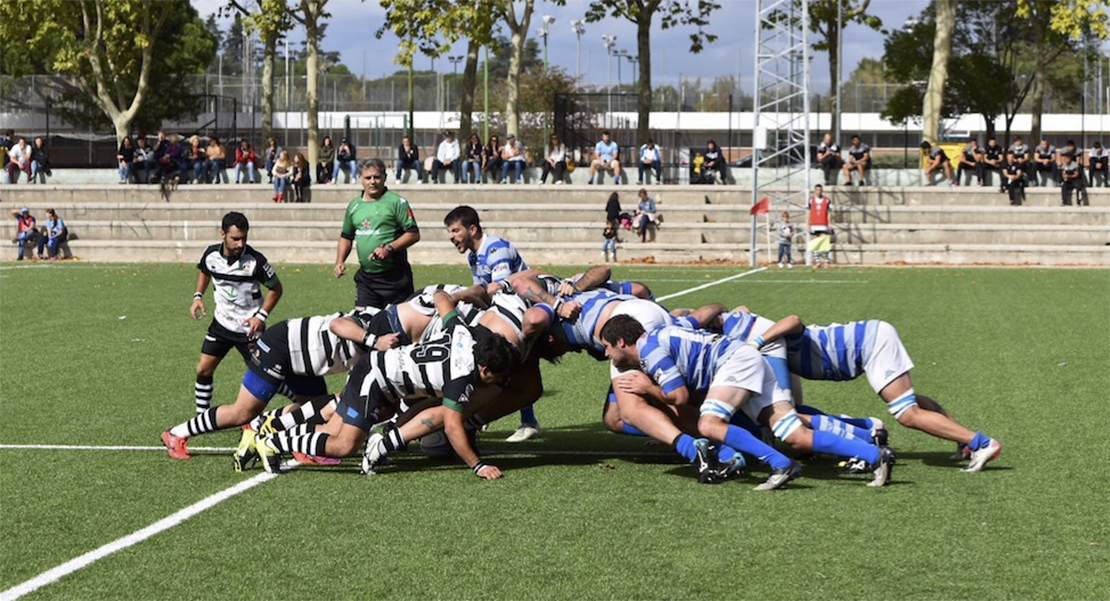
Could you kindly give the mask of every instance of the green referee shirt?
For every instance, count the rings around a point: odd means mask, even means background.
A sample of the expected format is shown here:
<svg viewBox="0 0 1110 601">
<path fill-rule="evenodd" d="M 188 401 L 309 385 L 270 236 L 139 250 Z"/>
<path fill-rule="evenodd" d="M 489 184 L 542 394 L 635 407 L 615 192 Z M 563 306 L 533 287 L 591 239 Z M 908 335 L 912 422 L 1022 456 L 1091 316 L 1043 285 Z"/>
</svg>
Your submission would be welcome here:
<svg viewBox="0 0 1110 601">
<path fill-rule="evenodd" d="M 371 259 L 371 253 L 380 246 L 392 242 L 406 232 L 418 232 L 418 226 L 407 200 L 394 192 L 388 190 L 377 200 L 365 200 L 361 195 L 353 199 L 348 205 L 343 222 L 341 236 L 349 240 L 354 240 L 361 270 L 370 275 L 389 271 L 395 267 L 407 263 L 407 253 L 403 250 L 398 250 L 385 259 L 380 261 Z"/>
</svg>

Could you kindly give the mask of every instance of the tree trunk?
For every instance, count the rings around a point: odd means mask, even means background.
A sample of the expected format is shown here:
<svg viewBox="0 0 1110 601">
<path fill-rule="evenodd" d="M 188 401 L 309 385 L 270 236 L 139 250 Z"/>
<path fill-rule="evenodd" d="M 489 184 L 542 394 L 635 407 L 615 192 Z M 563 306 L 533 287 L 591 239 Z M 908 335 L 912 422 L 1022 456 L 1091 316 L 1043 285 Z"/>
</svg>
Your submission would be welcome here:
<svg viewBox="0 0 1110 601">
<path fill-rule="evenodd" d="M 924 138 L 934 144 L 940 142 L 940 127 L 943 98 L 947 76 L 947 66 L 951 52 L 952 34 L 955 25 L 957 0 L 936 0 L 936 30 L 935 34 L 933 60 L 924 101 L 923 113 L 924 127 Z"/>
<path fill-rule="evenodd" d="M 636 148 L 640 145 L 645 143 L 650 134 L 650 115 L 652 108 L 651 75 L 651 55 L 650 30 L 653 14 L 645 10 L 637 16 L 637 30 L 639 79 L 637 86 L 638 119 L 637 132 L 637 139 L 629 145 L 630 149 Z M 636 156 L 634 151 L 627 156 Z"/>
<path fill-rule="evenodd" d="M 838 47 L 839 31 L 837 31 L 837 24 L 835 20 L 827 25 L 828 56 L 830 77 L 830 87 L 828 98 L 831 118 L 829 131 L 835 136 L 839 130 L 840 114 L 837 110 L 838 83 Z M 836 140 L 836 144 L 842 144 L 843 140 Z"/>
<path fill-rule="evenodd" d="M 466 60 L 463 77 L 461 84 L 459 109 L 460 115 L 459 141 L 468 140 L 473 130 L 472 121 L 475 91 L 477 80 L 478 55 L 480 46 L 471 38 L 468 42 Z"/>
<path fill-rule="evenodd" d="M 1032 119 L 1030 145 L 1034 145 L 1041 139 L 1042 121 L 1042 115 L 1044 107 L 1046 68 L 1045 55 L 1045 40 L 1049 10 L 1045 7 L 1038 7 L 1036 2 L 1032 2 L 1032 17 L 1034 33 L 1034 48 L 1035 62 L 1031 100 L 1031 115 Z"/>
<path fill-rule="evenodd" d="M 515 18 L 515 12 L 512 1 L 507 3 L 507 24 L 511 33 L 511 51 L 509 68 L 507 80 L 506 109 L 507 133 L 517 134 L 519 127 L 519 88 L 522 65 L 522 56 L 523 48 L 527 35 L 531 16 L 534 6 L 534 0 L 525 0 L 523 16 L 518 23 Z"/>
<path fill-rule="evenodd" d="M 414 112 L 414 60 L 410 58 L 410 64 L 408 70 L 408 77 L 407 81 L 408 85 L 408 136 L 412 145 L 416 147 L 418 143 L 415 137 Z"/>
<path fill-rule="evenodd" d="M 318 165 L 318 94 L 317 90 L 318 62 L 318 24 L 319 8 L 314 0 L 305 0 L 306 60 L 306 97 L 308 162 L 310 166 Z"/>
<path fill-rule="evenodd" d="M 272 136 L 273 126 L 274 98 L 274 66 L 278 35 L 278 31 L 262 31 L 264 46 L 264 51 L 262 77 L 262 97 L 261 101 L 262 115 L 262 135 L 261 140 L 267 140 Z"/>
</svg>

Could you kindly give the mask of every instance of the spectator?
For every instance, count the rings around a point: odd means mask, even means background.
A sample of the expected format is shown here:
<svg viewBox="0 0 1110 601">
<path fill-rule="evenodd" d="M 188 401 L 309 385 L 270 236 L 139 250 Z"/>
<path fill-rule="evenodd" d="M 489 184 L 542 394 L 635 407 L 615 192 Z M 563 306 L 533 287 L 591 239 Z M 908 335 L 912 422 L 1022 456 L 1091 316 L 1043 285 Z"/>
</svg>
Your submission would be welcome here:
<svg viewBox="0 0 1110 601">
<path fill-rule="evenodd" d="M 1032 180 L 1030 169 L 1028 164 L 1029 160 L 1029 147 L 1024 144 L 1021 137 L 1017 136 L 1014 143 L 1009 149 L 1013 156 L 1013 161 L 1019 165 L 1022 171 L 1024 181 L 1023 190 L 1025 185 L 1028 185 Z"/>
<path fill-rule="evenodd" d="M 643 185 L 645 169 L 649 174 L 654 170 L 654 183 L 658 184 L 662 183 L 661 170 L 661 157 L 659 149 L 650 137 L 646 143 L 640 147 L 639 152 L 638 185 Z"/>
<path fill-rule="evenodd" d="M 1034 177 L 1034 185 L 1043 186 L 1047 185 L 1047 180 L 1051 179 L 1054 185 L 1059 185 L 1057 170 L 1059 159 L 1056 148 L 1050 144 L 1046 137 L 1044 138 L 1034 151 L 1032 169 Z"/>
<path fill-rule="evenodd" d="M 870 165 L 871 155 L 871 150 L 870 146 L 862 142 L 860 136 L 857 134 L 851 137 L 852 144 L 847 150 L 848 154 L 848 158 L 842 167 L 848 187 L 852 185 L 852 173 L 857 172 L 859 181 L 858 185 L 862 186 L 866 185 L 866 175 Z"/>
<path fill-rule="evenodd" d="M 498 176 L 501 172 L 504 161 L 501 156 L 502 148 L 498 135 L 491 135 L 483 151 L 483 169 L 487 174 L 488 181 L 494 182 L 499 180 Z"/>
<path fill-rule="evenodd" d="M 50 260 L 57 260 L 59 257 L 59 246 L 67 240 L 68 234 L 64 221 L 59 217 L 53 209 L 47 209 L 46 236 L 40 236 L 37 245 L 37 258 L 41 260 L 48 258 L 42 254 L 45 246 L 48 251 Z"/>
<path fill-rule="evenodd" d="M 135 151 L 130 137 L 125 137 L 122 141 L 121 145 L 117 153 L 119 184 L 129 184 L 131 167 L 134 161 Z"/>
<path fill-rule="evenodd" d="M 10 183 L 8 176 L 8 172 L 7 168 L 10 161 L 9 154 L 11 148 L 15 145 L 14 134 L 14 130 L 7 129 L 4 136 L 0 141 L 0 161 L 2 161 L 2 172 L 0 172 L 4 180 L 4 183 Z"/>
<path fill-rule="evenodd" d="M 283 203 L 292 169 L 292 165 L 289 156 L 288 151 L 283 149 L 274 164 L 273 170 L 274 202 Z"/>
<path fill-rule="evenodd" d="M 1101 179 L 1101 187 L 1107 187 L 1110 183 L 1108 180 L 1108 163 L 1110 163 L 1110 155 L 1103 147 L 1100 141 L 1095 141 L 1092 149 L 1088 153 L 1088 171 L 1089 183 L 1091 187 L 1095 187 Z"/>
<path fill-rule="evenodd" d="M 176 134 L 172 134 L 168 139 L 160 138 L 160 146 L 162 153 L 159 157 L 157 149 L 156 154 L 158 165 L 158 175 L 160 181 L 170 177 L 176 176 L 179 172 L 184 171 L 187 167 L 186 151 L 182 145 L 180 136 Z M 165 136 L 161 131 L 159 136 Z"/>
<path fill-rule="evenodd" d="M 276 144 L 276 140 L 272 137 L 268 139 L 268 144 L 266 152 L 266 163 L 265 165 L 268 178 L 268 183 L 273 183 L 273 168 L 283 149 Z"/>
<path fill-rule="evenodd" d="M 721 151 L 714 140 L 710 139 L 707 144 L 707 148 L 704 154 L 705 161 L 702 168 L 703 179 L 708 178 L 712 178 L 707 183 L 715 184 L 719 183 L 723 184 L 727 183 L 725 177 L 725 160 Z"/>
<path fill-rule="evenodd" d="M 131 168 L 131 172 L 133 177 L 137 183 L 149 183 L 156 164 L 153 151 L 147 144 L 146 138 L 143 136 L 137 137 L 137 147 L 135 150 Z"/>
<path fill-rule="evenodd" d="M 1006 162 L 1001 172 L 1003 179 L 1002 190 L 1008 191 L 1011 206 L 1019 206 L 1023 203 L 1025 194 L 1024 195 L 1025 182 L 1022 164 L 1016 161 L 1012 150 L 1007 150 L 1005 156 Z"/>
<path fill-rule="evenodd" d="M 168 169 L 168 162 L 167 155 L 169 150 L 170 142 L 168 141 L 164 132 L 160 130 L 157 135 L 153 148 L 156 173 L 160 181 Z"/>
<path fill-rule="evenodd" d="M 817 185 L 814 189 L 814 194 L 807 202 L 808 219 L 810 236 L 808 251 L 812 253 L 814 264 L 814 269 L 820 268 L 823 255 L 824 265 L 826 269 L 830 267 L 830 257 L 832 230 L 831 223 L 831 201 L 828 196 L 824 195 L 822 185 Z M 859 136 L 853 136 L 854 143 Z"/>
<path fill-rule="evenodd" d="M 502 164 L 502 175 L 501 184 L 508 183 L 508 174 L 511 169 L 515 171 L 514 178 L 512 183 L 520 183 L 522 171 L 525 159 L 524 147 L 523 143 L 516 139 L 515 134 L 509 133 L 507 137 L 506 143 L 501 152 Z"/>
<path fill-rule="evenodd" d="M 699 150 L 697 150 L 694 157 L 691 162 L 692 175 L 691 180 L 691 184 L 700 184 L 705 183 L 704 170 L 705 158 L 703 152 Z"/>
<path fill-rule="evenodd" d="M 245 172 L 247 176 L 247 183 L 255 183 L 255 153 L 253 147 L 247 139 L 243 138 L 240 142 L 235 154 L 235 167 L 234 171 L 236 184 L 240 183 L 242 174 Z"/>
<path fill-rule="evenodd" d="M 334 177 L 335 171 L 335 148 L 329 136 L 325 136 L 318 150 L 318 163 L 316 171 L 316 183 L 323 185 L 330 183 Z"/>
<path fill-rule="evenodd" d="M 347 138 L 343 138 L 337 150 L 337 167 L 336 176 L 332 183 L 337 185 L 339 171 L 343 171 L 346 175 L 345 179 L 345 183 L 349 183 L 358 178 L 355 174 L 357 161 L 357 149 Z"/>
<path fill-rule="evenodd" d="M 823 172 L 824 180 L 824 185 L 837 185 L 837 174 L 843 163 L 841 156 L 841 149 L 838 143 L 833 140 L 832 134 L 826 133 L 823 140 L 817 147 L 817 160 Z"/>
<path fill-rule="evenodd" d="M 10 183 L 14 184 L 18 183 L 19 173 L 23 171 L 26 175 L 29 182 L 31 178 L 31 170 L 30 149 L 24 137 L 19 137 L 15 145 L 9 150 L 8 155 L 9 161 L 7 167 L 7 171 Z"/>
<path fill-rule="evenodd" d="M 199 184 L 202 183 L 207 183 L 207 152 L 205 147 L 201 145 L 199 136 L 193 135 L 188 139 L 189 143 L 189 148 L 187 158 L 190 166 L 194 174 L 194 182 Z"/>
<path fill-rule="evenodd" d="M 1004 155 L 1004 149 L 997 144 L 996 138 L 992 136 L 988 140 L 988 145 L 984 148 L 982 157 L 983 169 L 983 178 L 986 185 L 992 185 L 992 181 L 988 174 L 992 171 L 1000 174 L 1000 191 L 1005 191 L 1005 180 L 1001 175 L 1003 169 L 1005 168 L 1006 162 Z"/>
<path fill-rule="evenodd" d="M 31 149 L 31 183 L 45 183 L 47 176 L 51 173 L 47 150 L 42 137 L 36 137 L 34 144 Z"/>
<path fill-rule="evenodd" d="M 465 179 L 471 183 L 481 183 L 482 179 L 482 168 L 484 160 L 483 146 L 478 135 L 472 132 L 466 150 L 466 161 L 464 165 Z"/>
<path fill-rule="evenodd" d="M 619 200 L 619 194 L 616 192 L 612 192 L 608 200 L 606 207 L 607 221 L 616 225 L 620 221 L 621 208 Z"/>
<path fill-rule="evenodd" d="M 983 174 L 984 170 L 983 155 L 983 151 L 978 146 L 977 139 L 970 139 L 964 148 L 960 155 L 957 171 L 957 182 L 961 184 L 970 180 L 964 177 L 964 172 L 973 172 L 976 176 L 979 186 L 983 186 Z"/>
<path fill-rule="evenodd" d="M 639 232 L 642 243 L 646 242 L 646 238 L 648 223 L 654 223 L 658 227 L 660 220 L 655 203 L 647 194 L 646 190 L 642 189 L 638 192 L 639 200 L 638 208 L 633 216 L 633 222 L 634 226 Z"/>
<path fill-rule="evenodd" d="M 545 183 L 549 173 L 554 172 L 553 184 L 560 185 L 564 183 L 566 168 L 566 148 L 559 138 L 557 134 L 551 134 L 548 143 L 545 148 L 541 179 L 541 183 Z"/>
<path fill-rule="evenodd" d="M 217 184 L 225 183 L 226 176 L 227 158 L 226 148 L 220 141 L 217 136 L 211 136 L 207 151 L 207 160 L 205 166 L 205 181 Z"/>
<path fill-rule="evenodd" d="M 1060 173 L 1062 181 L 1061 192 L 1063 206 L 1070 206 L 1072 191 L 1077 191 L 1076 203 L 1080 206 L 1089 206 L 1089 200 L 1086 183 L 1081 166 L 1072 154 L 1066 152 L 1061 155 Z"/>
<path fill-rule="evenodd" d="M 594 153 L 594 157 L 591 163 L 590 172 L 588 183 L 593 185 L 598 168 L 613 171 L 615 184 L 620 185 L 620 151 L 619 146 L 611 139 L 609 131 L 602 132 L 602 140 L 595 145 Z"/>
<path fill-rule="evenodd" d="M 435 159 L 432 164 L 431 175 L 432 184 L 440 184 L 439 171 L 442 169 L 449 169 L 453 176 L 455 183 L 460 183 L 461 179 L 460 160 L 460 147 L 452 132 L 449 131 L 444 133 L 444 139 L 438 146 Z"/>
<path fill-rule="evenodd" d="M 943 171 L 949 186 L 958 185 L 958 182 L 954 180 L 950 160 L 940 145 L 933 146 L 927 141 L 923 141 L 920 146 L 926 157 L 926 162 L 924 170 L 926 185 L 930 186 L 935 185 L 933 181 L 933 175 L 938 171 Z"/>
<path fill-rule="evenodd" d="M 291 176 L 292 184 L 292 200 L 297 203 L 306 202 L 310 202 L 309 193 L 311 182 L 310 166 L 303 154 L 298 153 L 294 159 Z"/>
<path fill-rule="evenodd" d="M 794 224 L 790 222 L 790 217 L 788 212 L 784 212 L 776 224 L 779 245 L 778 258 L 778 266 L 781 270 L 784 264 L 784 257 L 788 268 L 792 269 L 792 243 L 795 233 L 795 228 Z"/>
<path fill-rule="evenodd" d="M 412 144 L 409 136 L 404 136 L 400 145 L 397 164 L 397 175 L 396 179 L 401 183 L 404 170 L 408 170 L 415 169 L 417 174 L 417 183 L 422 185 L 424 177 L 423 167 L 419 158 L 419 148 Z"/>
<path fill-rule="evenodd" d="M 617 257 L 618 227 L 615 221 L 607 220 L 603 234 L 605 240 L 603 244 L 603 253 L 606 262 L 610 262 L 610 251 L 612 254 L 612 261 L 617 262 Z"/>
<path fill-rule="evenodd" d="M 12 210 L 11 214 L 17 221 L 17 236 L 12 239 L 12 243 L 18 245 L 18 256 L 17 260 L 23 260 L 24 254 L 25 244 L 32 242 L 36 234 L 36 220 L 30 213 L 29 209 L 25 207 L 20 210 Z"/>
</svg>

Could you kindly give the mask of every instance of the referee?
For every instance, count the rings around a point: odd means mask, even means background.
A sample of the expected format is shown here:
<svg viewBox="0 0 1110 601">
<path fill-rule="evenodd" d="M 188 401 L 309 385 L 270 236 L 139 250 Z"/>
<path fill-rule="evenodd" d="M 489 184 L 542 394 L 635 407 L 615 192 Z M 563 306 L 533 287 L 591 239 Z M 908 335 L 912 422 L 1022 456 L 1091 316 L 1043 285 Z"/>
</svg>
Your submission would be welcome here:
<svg viewBox="0 0 1110 601">
<path fill-rule="evenodd" d="M 407 259 L 406 249 L 420 240 L 418 226 L 407 200 L 386 188 L 387 170 L 381 159 L 372 158 L 359 161 L 357 171 L 364 190 L 362 194 L 350 202 L 346 211 L 338 244 L 334 274 L 337 279 L 346 273 L 345 262 L 352 249 L 352 244 L 356 243 L 360 267 L 354 278 L 356 285 L 356 307 L 361 310 L 367 307 L 384 308 L 387 304 L 402 302 L 414 292 L 412 271 Z"/>
</svg>

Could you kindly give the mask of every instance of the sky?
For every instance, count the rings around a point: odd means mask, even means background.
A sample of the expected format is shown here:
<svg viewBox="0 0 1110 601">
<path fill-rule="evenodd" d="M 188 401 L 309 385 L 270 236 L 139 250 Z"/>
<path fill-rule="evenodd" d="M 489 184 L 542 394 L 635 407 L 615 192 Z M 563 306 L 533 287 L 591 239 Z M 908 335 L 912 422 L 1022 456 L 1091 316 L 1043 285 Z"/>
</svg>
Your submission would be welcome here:
<svg viewBox="0 0 1110 601">
<path fill-rule="evenodd" d="M 689 53 L 689 28 L 680 27 L 663 31 L 656 20 L 652 33 L 652 85 L 677 84 L 680 76 L 688 78 L 700 76 L 705 87 L 717 76 L 740 74 L 742 88 L 750 94 L 754 62 L 753 51 L 755 2 L 751 0 L 717 0 L 722 7 L 713 13 L 708 31 L 719 37 L 699 54 Z M 397 39 L 389 32 L 379 40 L 373 36 L 383 21 L 384 11 L 375 0 L 329 0 L 327 10 L 332 14 L 323 46 L 325 50 L 339 52 L 344 63 L 355 73 L 363 73 L 372 78 L 396 71 L 396 65 L 390 62 L 397 50 Z M 607 58 L 601 35 L 617 35 L 616 48 L 636 52 L 636 26 L 626 20 L 610 18 L 597 23 L 587 23 L 581 39 L 581 67 L 583 81 L 604 86 L 608 81 Z M 555 17 L 548 38 L 548 64 L 560 66 L 574 75 L 576 67 L 576 37 L 571 28 L 571 20 L 584 18 L 588 0 L 567 0 L 562 7 L 538 0 L 529 37 L 535 37 L 543 14 Z M 856 24 L 845 28 L 843 77 L 845 81 L 861 58 L 882 56 L 884 35 Z M 900 28 L 908 17 L 917 15 L 928 6 L 928 0 L 872 0 L 869 12 L 881 18 L 886 29 Z M 824 53 L 815 53 L 811 78 L 813 91 L 820 93 L 829 88 L 828 58 Z M 612 82 L 630 82 L 633 65 L 628 60 L 612 58 Z M 193 0 L 192 4 L 204 18 L 225 4 L 224 0 Z M 303 30 L 290 33 L 290 43 L 297 47 L 304 39 Z M 445 59 L 436 60 L 435 68 L 442 72 L 451 71 L 451 64 Z M 416 66 L 419 70 L 431 68 L 430 58 L 418 56 Z M 454 46 L 450 54 L 464 54 L 466 43 L 464 39 Z"/>
</svg>

